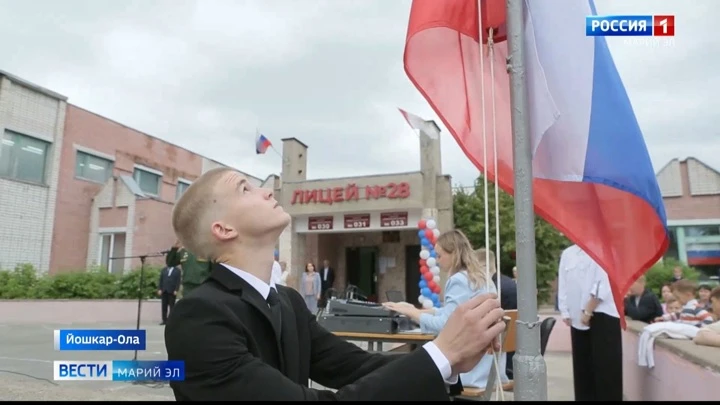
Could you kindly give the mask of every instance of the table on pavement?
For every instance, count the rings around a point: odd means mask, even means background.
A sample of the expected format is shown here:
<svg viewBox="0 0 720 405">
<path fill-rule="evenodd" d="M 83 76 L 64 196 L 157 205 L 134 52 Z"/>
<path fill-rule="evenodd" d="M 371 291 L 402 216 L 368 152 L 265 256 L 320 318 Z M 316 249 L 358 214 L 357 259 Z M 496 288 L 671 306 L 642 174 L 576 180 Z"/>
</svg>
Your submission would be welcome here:
<svg viewBox="0 0 720 405">
<path fill-rule="evenodd" d="M 331 333 L 350 341 L 359 341 L 368 343 L 368 351 L 383 351 L 383 343 L 390 343 L 409 344 L 412 350 L 419 344 L 434 340 L 437 335 L 429 334 L 425 334 L 417 332 L 380 333 L 343 332 L 337 331 Z"/>
</svg>

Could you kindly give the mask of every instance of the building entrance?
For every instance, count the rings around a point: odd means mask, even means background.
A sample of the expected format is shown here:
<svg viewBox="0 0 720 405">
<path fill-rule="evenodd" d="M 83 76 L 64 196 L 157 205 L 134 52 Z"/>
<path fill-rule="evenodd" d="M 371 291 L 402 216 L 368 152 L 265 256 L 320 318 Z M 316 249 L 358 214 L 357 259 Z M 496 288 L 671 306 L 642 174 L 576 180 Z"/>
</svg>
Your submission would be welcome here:
<svg viewBox="0 0 720 405">
<path fill-rule="evenodd" d="M 347 283 L 359 287 L 359 293 L 365 296 L 360 299 L 365 298 L 369 301 L 378 302 L 377 291 L 377 281 L 378 255 L 379 251 L 378 247 L 348 247 L 346 250 L 346 261 Z"/>
<path fill-rule="evenodd" d="M 419 262 L 419 256 L 421 249 L 421 245 L 408 245 L 405 249 L 405 261 L 406 265 L 405 288 L 406 293 L 405 296 L 405 301 L 409 303 L 415 303 L 420 294 L 419 281 L 420 283 L 420 274 L 418 262 Z"/>
</svg>

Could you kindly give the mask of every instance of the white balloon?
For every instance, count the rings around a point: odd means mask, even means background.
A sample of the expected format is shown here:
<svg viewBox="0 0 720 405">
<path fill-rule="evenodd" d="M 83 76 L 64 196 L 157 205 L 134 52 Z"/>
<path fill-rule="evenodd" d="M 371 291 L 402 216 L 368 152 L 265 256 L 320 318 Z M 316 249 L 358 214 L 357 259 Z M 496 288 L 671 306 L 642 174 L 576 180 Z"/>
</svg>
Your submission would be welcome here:
<svg viewBox="0 0 720 405">
<path fill-rule="evenodd" d="M 419 255 L 421 259 L 428 259 L 430 256 L 430 254 L 428 250 L 421 250 L 420 254 Z"/>
<path fill-rule="evenodd" d="M 440 268 L 438 266 L 434 266 L 430 268 L 431 273 L 434 275 L 439 275 L 440 273 Z"/>
<path fill-rule="evenodd" d="M 421 305 L 422 304 L 428 299 L 425 296 L 421 295 L 418 297 L 418 301 Z"/>
<path fill-rule="evenodd" d="M 440 277 L 439 275 L 435 275 L 433 278 L 433 281 L 437 284 L 441 283 L 440 282 Z"/>
<path fill-rule="evenodd" d="M 440 233 L 439 229 L 435 228 L 436 229 L 432 229 L 433 234 L 435 238 L 438 238 L 440 236 L 441 232 Z"/>
<path fill-rule="evenodd" d="M 429 268 L 436 266 L 436 259 L 432 257 L 428 257 L 426 260 L 426 263 Z"/>
<path fill-rule="evenodd" d="M 430 219 L 426 221 L 426 227 L 429 229 L 436 229 L 436 224 L 435 220 L 431 219 Z"/>
<path fill-rule="evenodd" d="M 426 299 L 422 304 L 423 308 L 428 309 L 433 307 L 434 305 L 432 301 L 433 300 Z"/>
</svg>

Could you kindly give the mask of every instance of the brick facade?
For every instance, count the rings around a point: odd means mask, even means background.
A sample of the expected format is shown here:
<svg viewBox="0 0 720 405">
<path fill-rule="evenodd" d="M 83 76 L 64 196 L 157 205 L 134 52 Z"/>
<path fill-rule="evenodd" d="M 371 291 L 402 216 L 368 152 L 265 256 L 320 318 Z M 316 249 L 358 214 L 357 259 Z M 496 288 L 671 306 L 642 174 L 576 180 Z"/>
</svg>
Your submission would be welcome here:
<svg viewBox="0 0 720 405">
<path fill-rule="evenodd" d="M 693 157 L 682 161 L 675 159 L 670 162 L 658 172 L 657 178 L 662 193 L 668 220 L 693 220 L 720 219 L 720 173 Z"/>
</svg>

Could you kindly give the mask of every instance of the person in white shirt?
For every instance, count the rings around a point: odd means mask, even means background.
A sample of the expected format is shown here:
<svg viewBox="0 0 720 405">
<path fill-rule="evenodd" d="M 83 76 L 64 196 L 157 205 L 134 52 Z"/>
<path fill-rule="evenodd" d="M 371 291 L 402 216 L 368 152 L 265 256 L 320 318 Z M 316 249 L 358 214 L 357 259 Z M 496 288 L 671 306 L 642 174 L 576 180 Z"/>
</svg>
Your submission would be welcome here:
<svg viewBox="0 0 720 405">
<path fill-rule="evenodd" d="M 304 306 L 302 296 L 296 290 L 272 283 L 272 254 L 281 233 L 289 225 L 291 218 L 274 198 L 272 190 L 255 187 L 243 174 L 229 168 L 216 168 L 202 174 L 183 194 L 175 205 L 172 220 L 173 228 L 183 245 L 199 256 L 211 259 L 213 266 L 208 280 L 179 302 L 170 314 L 164 336 L 168 360 L 184 361 L 184 380 L 170 382 L 177 401 L 280 401 L 284 402 L 328 400 L 363 401 L 447 401 L 449 385 L 459 386 L 458 374 L 471 370 L 494 344 L 505 328 L 503 311 L 495 294 L 481 294 L 458 306 L 436 338 L 416 350 L 396 356 L 365 352 L 356 345 L 324 329 Z M 307 387 L 310 379 L 329 389 L 314 389 Z"/>
<path fill-rule="evenodd" d="M 585 252 L 575 244 L 563 251 L 560 261 L 558 279 L 558 304 L 563 321 L 571 328 L 571 336 L 575 401 L 623 401 L 622 350 L 621 325 L 606 272 Z"/>
</svg>

